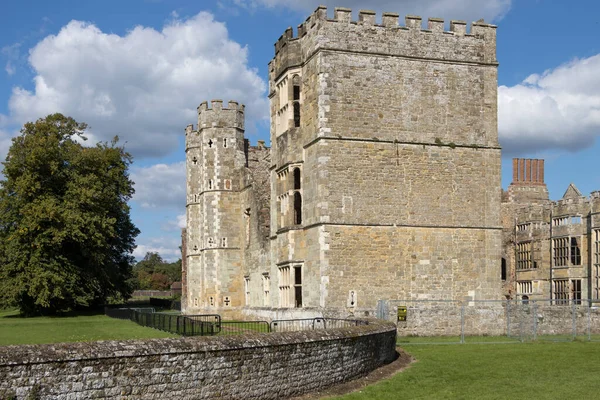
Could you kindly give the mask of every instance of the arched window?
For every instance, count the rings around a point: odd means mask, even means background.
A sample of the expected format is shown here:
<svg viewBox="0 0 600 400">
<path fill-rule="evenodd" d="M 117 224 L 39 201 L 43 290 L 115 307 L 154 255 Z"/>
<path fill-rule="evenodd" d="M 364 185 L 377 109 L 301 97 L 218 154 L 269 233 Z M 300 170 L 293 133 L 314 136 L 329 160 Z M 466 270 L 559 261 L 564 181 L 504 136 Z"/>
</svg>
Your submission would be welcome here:
<svg viewBox="0 0 600 400">
<path fill-rule="evenodd" d="M 507 259 L 503 258 L 501 260 L 501 280 L 504 281 L 507 279 L 507 269 L 506 260 Z"/>
<path fill-rule="evenodd" d="M 294 190 L 300 190 L 301 188 L 301 173 L 299 168 L 295 168 L 293 173 L 294 183 Z"/>
<path fill-rule="evenodd" d="M 295 191 L 294 196 L 294 225 L 298 225 L 302 224 L 302 198 L 300 193 Z"/>
<path fill-rule="evenodd" d="M 292 80 L 293 88 L 293 109 L 294 123 L 294 127 L 300 127 L 300 95 L 301 81 L 299 75 L 294 75 Z"/>
</svg>

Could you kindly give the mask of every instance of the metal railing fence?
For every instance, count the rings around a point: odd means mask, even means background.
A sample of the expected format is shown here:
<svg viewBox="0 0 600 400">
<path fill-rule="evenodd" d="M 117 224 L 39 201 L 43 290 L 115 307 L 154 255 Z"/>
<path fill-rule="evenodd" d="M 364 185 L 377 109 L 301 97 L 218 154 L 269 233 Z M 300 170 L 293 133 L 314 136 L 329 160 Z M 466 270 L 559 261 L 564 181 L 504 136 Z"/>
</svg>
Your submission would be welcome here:
<svg viewBox="0 0 600 400">
<path fill-rule="evenodd" d="M 216 314 L 190 315 L 180 315 L 156 312 L 153 308 L 117 308 L 105 307 L 105 315 L 113 318 L 128 319 L 140 325 L 184 336 L 204 336 L 250 334 L 254 333 L 287 332 L 326 329 L 345 328 L 354 326 L 367 325 L 369 321 L 350 319 L 322 318 L 275 320 L 270 323 L 266 321 L 222 321 L 220 315 Z"/>
<path fill-rule="evenodd" d="M 379 300 L 377 307 L 377 318 L 397 322 L 398 342 L 405 343 L 497 343 L 539 341 L 571 341 L 575 340 L 600 341 L 600 308 L 594 303 L 577 300 L 554 300 L 473 300 L 465 301 L 443 300 Z"/>
</svg>

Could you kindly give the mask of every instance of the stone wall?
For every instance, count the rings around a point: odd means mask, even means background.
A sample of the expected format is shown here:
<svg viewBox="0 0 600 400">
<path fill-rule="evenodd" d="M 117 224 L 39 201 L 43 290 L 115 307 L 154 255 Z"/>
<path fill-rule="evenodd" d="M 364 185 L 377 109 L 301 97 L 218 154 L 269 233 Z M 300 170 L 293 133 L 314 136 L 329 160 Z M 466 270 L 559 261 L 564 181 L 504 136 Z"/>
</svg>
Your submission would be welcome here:
<svg viewBox="0 0 600 400">
<path fill-rule="evenodd" d="M 117 341 L 0 347 L 0 399 L 15 393 L 18 399 L 25 399 L 32 390 L 38 390 L 40 398 L 64 399 L 115 398 L 122 396 L 131 399 L 193 398 L 198 399 L 277 399 L 300 395 L 359 377 L 394 359 L 396 334 L 395 325 L 373 320 L 369 325 L 344 329 L 202 338 L 162 339 L 143 341 Z"/>
<path fill-rule="evenodd" d="M 378 315 L 389 321 L 396 321 L 398 336 L 453 336 L 458 338 L 463 332 L 465 336 L 508 336 L 526 339 L 532 339 L 545 335 L 583 336 L 600 334 L 600 309 L 583 305 L 551 305 L 547 302 L 531 302 L 527 304 L 511 302 L 458 302 L 454 301 L 442 302 L 417 302 L 397 300 L 387 302 L 383 307 L 381 301 Z M 397 321 L 397 306 L 407 307 L 406 321 Z"/>
</svg>

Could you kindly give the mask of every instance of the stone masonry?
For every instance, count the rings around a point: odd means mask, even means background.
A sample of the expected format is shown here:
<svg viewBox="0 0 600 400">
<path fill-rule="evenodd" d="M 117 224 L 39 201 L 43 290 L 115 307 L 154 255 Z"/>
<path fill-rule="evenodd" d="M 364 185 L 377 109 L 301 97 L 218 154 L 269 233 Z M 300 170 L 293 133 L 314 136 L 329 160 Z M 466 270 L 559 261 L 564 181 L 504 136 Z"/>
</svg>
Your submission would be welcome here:
<svg viewBox="0 0 600 400">
<path fill-rule="evenodd" d="M 35 399 L 167 399 L 281 399 L 300 395 L 363 376 L 394 359 L 395 353 L 396 330 L 394 324 L 373 320 L 369 325 L 328 330 L 263 334 L 245 334 L 226 337 L 163 339 L 140 341 L 113 341 L 0 347 L 0 398 Z"/>
<path fill-rule="evenodd" d="M 186 313 L 217 312 L 230 316 L 276 318 L 315 315 L 370 315 L 381 298 L 468 300 L 498 299 L 501 295 L 500 270 L 503 232 L 500 216 L 500 153 L 497 128 L 497 86 L 496 27 L 482 22 L 472 23 L 468 31 L 464 21 L 451 21 L 449 31 L 444 30 L 444 20 L 429 18 L 428 29 L 422 29 L 421 17 L 407 16 L 402 27 L 397 14 L 360 11 L 358 21 L 352 21 L 350 9 L 336 8 L 331 19 L 321 6 L 297 29 L 296 36 L 290 27 L 275 44 L 275 56 L 269 64 L 271 119 L 271 147 L 250 147 L 244 137 L 244 107 L 233 102 L 202 103 L 198 109 L 198 126 L 186 128 L 187 192 L 187 217 L 184 303 Z"/>
<path fill-rule="evenodd" d="M 600 301 L 600 191 L 595 191 L 587 198 L 571 183 L 561 199 L 555 202 L 550 200 L 544 180 L 544 160 L 513 159 L 513 181 L 503 195 L 502 210 L 502 217 L 504 229 L 504 246 L 503 263 L 505 267 L 504 280 L 504 290 L 507 297 L 523 300 L 551 300 L 551 304 L 580 304 L 584 300 Z"/>
</svg>

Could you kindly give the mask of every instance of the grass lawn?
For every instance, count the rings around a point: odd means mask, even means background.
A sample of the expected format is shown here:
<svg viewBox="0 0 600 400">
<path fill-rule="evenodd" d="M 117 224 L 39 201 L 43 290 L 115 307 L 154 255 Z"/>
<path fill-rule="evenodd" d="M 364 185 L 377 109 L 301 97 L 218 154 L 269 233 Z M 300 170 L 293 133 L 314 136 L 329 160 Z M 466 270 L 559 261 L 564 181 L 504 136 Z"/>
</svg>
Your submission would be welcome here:
<svg viewBox="0 0 600 400">
<path fill-rule="evenodd" d="M 407 369 L 391 378 L 351 394 L 336 398 L 345 400 L 358 399 L 534 399 L 600 399 L 600 343 L 575 341 L 566 343 L 529 343 L 519 344 L 409 345 L 403 348 L 418 360 Z"/>
<path fill-rule="evenodd" d="M 45 317 L 21 318 L 16 311 L 0 311 L 0 345 L 31 344 L 86 341 L 140 339 L 155 338 L 176 337 L 176 335 L 150 328 L 140 326 L 131 321 L 114 319 L 101 315 L 82 315 L 59 317 Z"/>
</svg>

